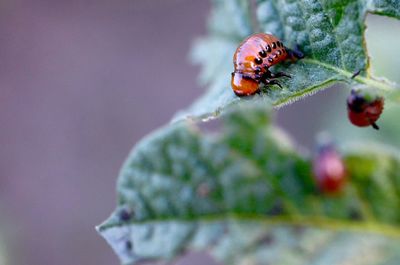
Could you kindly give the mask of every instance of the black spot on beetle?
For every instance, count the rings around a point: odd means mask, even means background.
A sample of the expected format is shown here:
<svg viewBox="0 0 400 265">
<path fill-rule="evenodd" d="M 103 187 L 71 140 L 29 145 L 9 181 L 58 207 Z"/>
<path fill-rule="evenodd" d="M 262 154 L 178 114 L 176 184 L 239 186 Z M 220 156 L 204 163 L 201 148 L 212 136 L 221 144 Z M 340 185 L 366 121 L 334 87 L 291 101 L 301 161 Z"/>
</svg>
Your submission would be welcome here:
<svg viewBox="0 0 400 265">
<path fill-rule="evenodd" d="M 352 89 L 351 94 L 348 98 L 347 101 L 348 108 L 354 112 L 359 113 L 363 111 L 367 103 L 363 96 L 358 95 L 356 91 Z"/>
<path fill-rule="evenodd" d="M 272 48 L 275 49 L 276 47 L 276 43 L 274 41 L 272 44 Z"/>
<path fill-rule="evenodd" d="M 267 54 L 266 53 L 264 50 L 261 50 L 259 53 L 259 55 L 263 58 L 265 58 Z"/>
<path fill-rule="evenodd" d="M 253 80 L 252 76 L 246 75 L 242 75 L 242 78 L 246 80 Z"/>
<path fill-rule="evenodd" d="M 271 64 L 273 61 L 273 59 L 272 58 L 268 58 L 268 60 Z"/>
<path fill-rule="evenodd" d="M 269 45 L 266 46 L 266 51 L 269 52 L 271 52 L 271 46 Z"/>
</svg>

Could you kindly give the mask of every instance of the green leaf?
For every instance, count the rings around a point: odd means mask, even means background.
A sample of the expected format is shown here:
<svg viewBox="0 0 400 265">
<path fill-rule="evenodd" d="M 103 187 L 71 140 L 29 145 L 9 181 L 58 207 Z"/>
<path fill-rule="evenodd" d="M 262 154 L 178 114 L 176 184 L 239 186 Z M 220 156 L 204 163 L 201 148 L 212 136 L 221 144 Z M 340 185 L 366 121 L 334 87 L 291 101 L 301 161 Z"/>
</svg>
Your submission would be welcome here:
<svg viewBox="0 0 400 265">
<path fill-rule="evenodd" d="M 232 91 L 230 84 L 231 73 L 233 69 L 232 58 L 238 44 L 247 36 L 256 31 L 269 32 L 281 38 L 285 45 L 292 47 L 298 45 L 305 54 L 306 58 L 294 64 L 285 64 L 275 67 L 276 70 L 283 70 L 291 75 L 291 79 L 281 79 L 283 89 L 273 85 L 263 89 L 264 93 L 261 97 L 269 97 L 275 106 L 281 106 L 316 92 L 327 87 L 336 82 L 361 83 L 386 91 L 398 88 L 395 84 L 381 79 L 373 78 L 370 73 L 369 60 L 364 38 L 365 24 L 365 18 L 368 13 L 372 13 L 400 19 L 400 0 L 367 0 L 363 1 L 345 0 L 259 0 L 255 3 L 254 13 L 248 0 L 214 0 L 213 10 L 210 17 L 209 30 L 209 35 L 197 41 L 192 54 L 194 62 L 202 65 L 201 82 L 209 87 L 207 92 L 190 107 L 185 111 L 178 113 L 175 120 L 185 117 L 205 118 L 216 115 L 227 106 L 240 100 Z M 362 73 L 351 81 L 350 77 L 360 69 Z"/>
<path fill-rule="evenodd" d="M 344 191 L 336 196 L 326 196 L 318 192 L 312 179 L 310 158 L 296 151 L 288 138 L 282 131 L 271 125 L 267 101 L 252 101 L 229 109 L 223 117 L 223 124 L 211 124 L 223 127 L 215 133 L 210 127 L 200 128 L 188 121 L 177 122 L 147 137 L 135 147 L 123 166 L 118 181 L 118 206 L 114 213 L 97 229 L 113 248 L 123 263 L 136 263 L 144 260 L 173 259 L 184 250 L 208 250 L 215 258 L 228 264 L 266 264 L 267 260 L 274 264 L 339 264 L 367 253 L 358 264 L 395 264 L 399 257 L 400 233 L 398 226 L 400 219 L 400 156 L 395 152 L 381 152 L 377 149 L 365 150 L 358 148 L 346 150 L 344 155 L 349 174 L 349 180 Z M 361 263 L 368 256 L 368 263 Z"/>
<path fill-rule="evenodd" d="M 359 230 L 323 229 L 300 225 L 282 225 L 272 224 L 258 220 L 240 221 L 225 218 L 220 220 L 201 220 L 194 222 L 183 221 L 179 222 L 154 222 L 146 224 L 129 224 L 122 227 L 112 227 L 103 231 L 103 235 L 112 245 L 121 258 L 122 264 L 137 263 L 141 261 L 170 260 L 179 251 L 208 250 L 209 254 L 217 260 L 230 265 L 282 264 L 289 265 L 339 265 L 343 264 L 362 265 L 397 265 L 400 257 L 400 239 L 396 236 L 381 235 L 373 233 L 363 233 Z M 134 251 L 126 249 L 126 240 L 131 240 Z"/>
</svg>

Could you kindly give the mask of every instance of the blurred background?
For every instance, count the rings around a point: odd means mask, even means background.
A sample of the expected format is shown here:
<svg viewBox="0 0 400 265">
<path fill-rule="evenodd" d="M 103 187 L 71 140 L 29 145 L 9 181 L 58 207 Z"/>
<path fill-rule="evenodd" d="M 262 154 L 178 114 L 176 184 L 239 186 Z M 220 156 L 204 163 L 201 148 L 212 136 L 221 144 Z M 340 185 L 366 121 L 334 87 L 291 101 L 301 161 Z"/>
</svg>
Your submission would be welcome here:
<svg viewBox="0 0 400 265">
<path fill-rule="evenodd" d="M 194 38 L 205 34 L 205 22 L 210 6 L 209 1 L 185 0 L 125 0 L 121 1 L 103 0 L 0 0 L 0 241 L 0 264 L 56 264 L 60 265 L 81 264 L 119 264 L 118 259 L 103 239 L 95 233 L 94 227 L 108 217 L 116 205 L 115 184 L 119 168 L 132 146 L 146 134 L 169 121 L 176 111 L 189 105 L 204 90 L 196 84 L 197 68 L 188 64 L 187 55 Z M 345 104 L 347 89 L 337 86 L 278 111 L 277 122 L 288 130 L 302 146 L 313 147 L 315 133 L 323 128 L 328 128 L 333 121 L 342 124 L 340 128 L 352 137 L 360 130 L 347 123 Z M 379 50 L 384 19 L 369 18 L 376 27 L 375 42 Z M 201 255 L 195 255 L 177 262 L 181 264 L 212 264 Z M 394 28 L 400 32 L 398 23 Z M 396 36 L 391 30 L 388 35 Z M 398 78 L 397 69 L 393 75 Z"/>
</svg>

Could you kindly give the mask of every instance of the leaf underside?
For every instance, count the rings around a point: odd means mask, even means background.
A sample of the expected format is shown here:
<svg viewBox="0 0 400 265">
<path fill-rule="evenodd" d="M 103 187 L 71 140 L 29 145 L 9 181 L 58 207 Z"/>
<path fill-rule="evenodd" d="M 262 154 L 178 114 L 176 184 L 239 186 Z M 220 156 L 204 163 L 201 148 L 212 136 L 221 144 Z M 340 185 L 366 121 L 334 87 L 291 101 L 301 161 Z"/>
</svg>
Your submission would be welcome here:
<svg viewBox="0 0 400 265">
<path fill-rule="evenodd" d="M 400 19 L 400 0 L 364 0 L 257 0 L 253 12 L 249 1 L 239 0 L 226 1 L 222 0 L 213 0 L 214 8 L 209 20 L 209 35 L 198 40 L 192 52 L 192 57 L 194 62 L 202 65 L 201 82 L 208 87 L 206 93 L 186 110 L 178 113 L 173 120 L 178 120 L 185 117 L 198 118 L 205 118 L 219 114 L 225 107 L 240 100 L 233 92 L 230 86 L 230 75 L 233 70 L 233 55 L 239 43 L 247 36 L 258 31 L 271 33 L 277 36 L 289 47 L 297 46 L 305 53 L 305 59 L 293 64 L 284 64 L 274 67 L 274 71 L 280 70 L 292 75 L 291 79 L 282 78 L 279 82 L 284 86 L 281 90 L 278 86 L 261 87 L 263 92 L 261 96 L 270 98 L 275 106 L 281 106 L 287 104 L 325 88 L 337 82 L 355 83 L 362 83 L 385 90 L 396 89 L 396 85 L 373 79 L 369 72 L 369 63 L 364 36 L 366 14 L 372 13 Z M 357 71 L 361 71 L 360 76 L 351 81 L 350 77 Z M 253 98 L 261 97 L 257 95 Z"/>
<path fill-rule="evenodd" d="M 395 254 L 400 242 L 400 231 L 397 227 L 400 219 L 400 156 L 395 153 L 376 153 L 379 149 L 355 151 L 347 150 L 344 156 L 350 176 L 344 191 L 336 196 L 324 196 L 318 192 L 311 176 L 311 161 L 293 149 L 288 139 L 277 129 L 271 126 L 264 101 L 256 102 L 255 106 L 241 105 L 224 116 L 224 122 L 220 133 L 205 133 L 187 122 L 179 122 L 148 137 L 135 148 L 122 168 L 118 183 L 118 208 L 107 221 L 98 227 L 98 231 L 111 245 L 124 263 L 132 263 L 152 259 L 171 259 L 184 250 L 208 250 L 217 259 L 229 264 L 239 264 L 243 258 L 256 261 L 247 264 L 268 264 L 255 262 L 266 256 L 280 264 L 341 264 L 342 260 L 330 263 L 322 263 L 315 255 L 320 252 L 322 259 L 336 258 L 325 249 L 335 248 L 339 241 L 365 242 L 366 246 L 357 246 L 359 250 L 349 253 L 350 257 L 377 244 L 383 249 L 369 254 L 376 255 L 376 261 L 366 264 L 393 264 L 395 263 L 379 263 Z M 259 243 L 270 234 L 278 243 L 270 249 L 263 249 Z M 296 239 L 307 240 L 314 246 L 287 256 L 289 252 L 300 247 Z M 326 243 L 313 245 L 314 236 Z M 231 226 L 245 229 L 242 231 L 230 232 Z M 359 232 L 364 230 L 371 230 L 371 236 Z M 290 263 L 288 259 L 298 257 L 298 261 Z M 292 233 L 293 228 L 306 232 Z M 393 250 L 387 247 L 396 242 Z M 343 246 L 339 253 L 348 249 Z"/>
<path fill-rule="evenodd" d="M 302 265 L 337 265 L 341 264 L 362 265 L 397 265 L 400 258 L 400 240 L 396 238 L 369 233 L 363 233 L 344 230 L 329 230 L 300 226 L 267 224 L 261 221 L 250 220 L 244 221 L 233 220 L 226 218 L 214 221 L 195 221 L 191 222 L 175 221 L 154 222 L 143 224 L 132 224 L 121 227 L 114 227 L 104 231 L 103 235 L 114 248 L 124 264 L 163 259 L 164 260 L 171 260 L 178 251 L 194 251 L 207 249 L 214 258 L 227 264 L 237 265 L 279 264 Z M 135 252 L 125 246 L 128 239 L 131 242 Z"/>
</svg>

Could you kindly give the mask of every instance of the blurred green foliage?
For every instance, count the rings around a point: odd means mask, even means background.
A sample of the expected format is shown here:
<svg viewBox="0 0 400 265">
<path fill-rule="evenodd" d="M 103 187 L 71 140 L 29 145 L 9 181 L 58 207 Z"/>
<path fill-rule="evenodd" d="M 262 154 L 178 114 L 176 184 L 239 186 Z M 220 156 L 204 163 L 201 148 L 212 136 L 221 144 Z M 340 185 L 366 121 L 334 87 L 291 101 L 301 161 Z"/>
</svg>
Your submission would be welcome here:
<svg viewBox="0 0 400 265">
<path fill-rule="evenodd" d="M 137 262 L 150 259 L 169 259 L 186 249 L 207 249 L 211 243 L 215 247 L 211 253 L 227 264 L 240 264 L 233 261 L 238 252 L 231 252 L 233 247 L 256 260 L 258 256 L 271 255 L 267 249 L 248 253 L 248 248 L 257 243 L 260 237 L 249 238 L 249 243 L 241 242 L 238 246 L 232 238 L 238 236 L 225 231 L 227 226 L 247 227 L 249 222 L 254 222 L 254 229 L 262 231 L 270 224 L 287 224 L 286 228 L 278 225 L 279 232 L 269 227 L 268 232 L 279 238 L 277 246 L 283 254 L 275 256 L 270 260 L 280 264 L 287 259 L 286 253 L 292 249 L 284 244 L 289 238 L 282 237 L 280 233 L 290 234 L 293 227 L 314 225 L 332 229 L 340 234 L 347 230 L 351 231 L 358 226 L 375 234 L 385 246 L 397 241 L 387 238 L 387 234 L 397 235 L 398 231 L 393 226 L 400 222 L 400 173 L 400 155 L 381 146 L 347 148 L 342 154 L 347 165 L 348 181 L 344 191 L 334 196 L 327 196 L 319 192 L 312 177 L 311 158 L 294 150 L 289 138 L 281 131 L 270 124 L 268 101 L 262 100 L 242 103 L 231 108 L 223 116 L 223 124 L 219 133 L 203 132 L 191 122 L 182 121 L 161 129 L 144 140 L 132 151 L 121 171 L 118 184 L 119 205 L 114 214 L 97 229 L 111 245 L 124 263 Z M 379 255 L 379 261 L 397 255 L 398 251 L 396 247 Z M 346 240 L 358 240 L 364 236 L 358 231 L 347 235 Z M 301 260 L 309 260 L 308 256 L 316 253 L 317 249 L 311 253 L 306 251 L 296 254 Z M 230 242 L 220 242 L 216 235 L 221 235 Z M 310 229 L 310 234 L 318 238 L 318 230 Z M 329 230 L 325 232 L 335 239 L 336 234 Z M 298 239 L 310 240 L 306 234 Z M 160 247 L 168 241 L 169 248 Z M 326 244 L 338 244 L 335 240 Z M 356 249 L 352 255 L 359 255 Z"/>
</svg>

